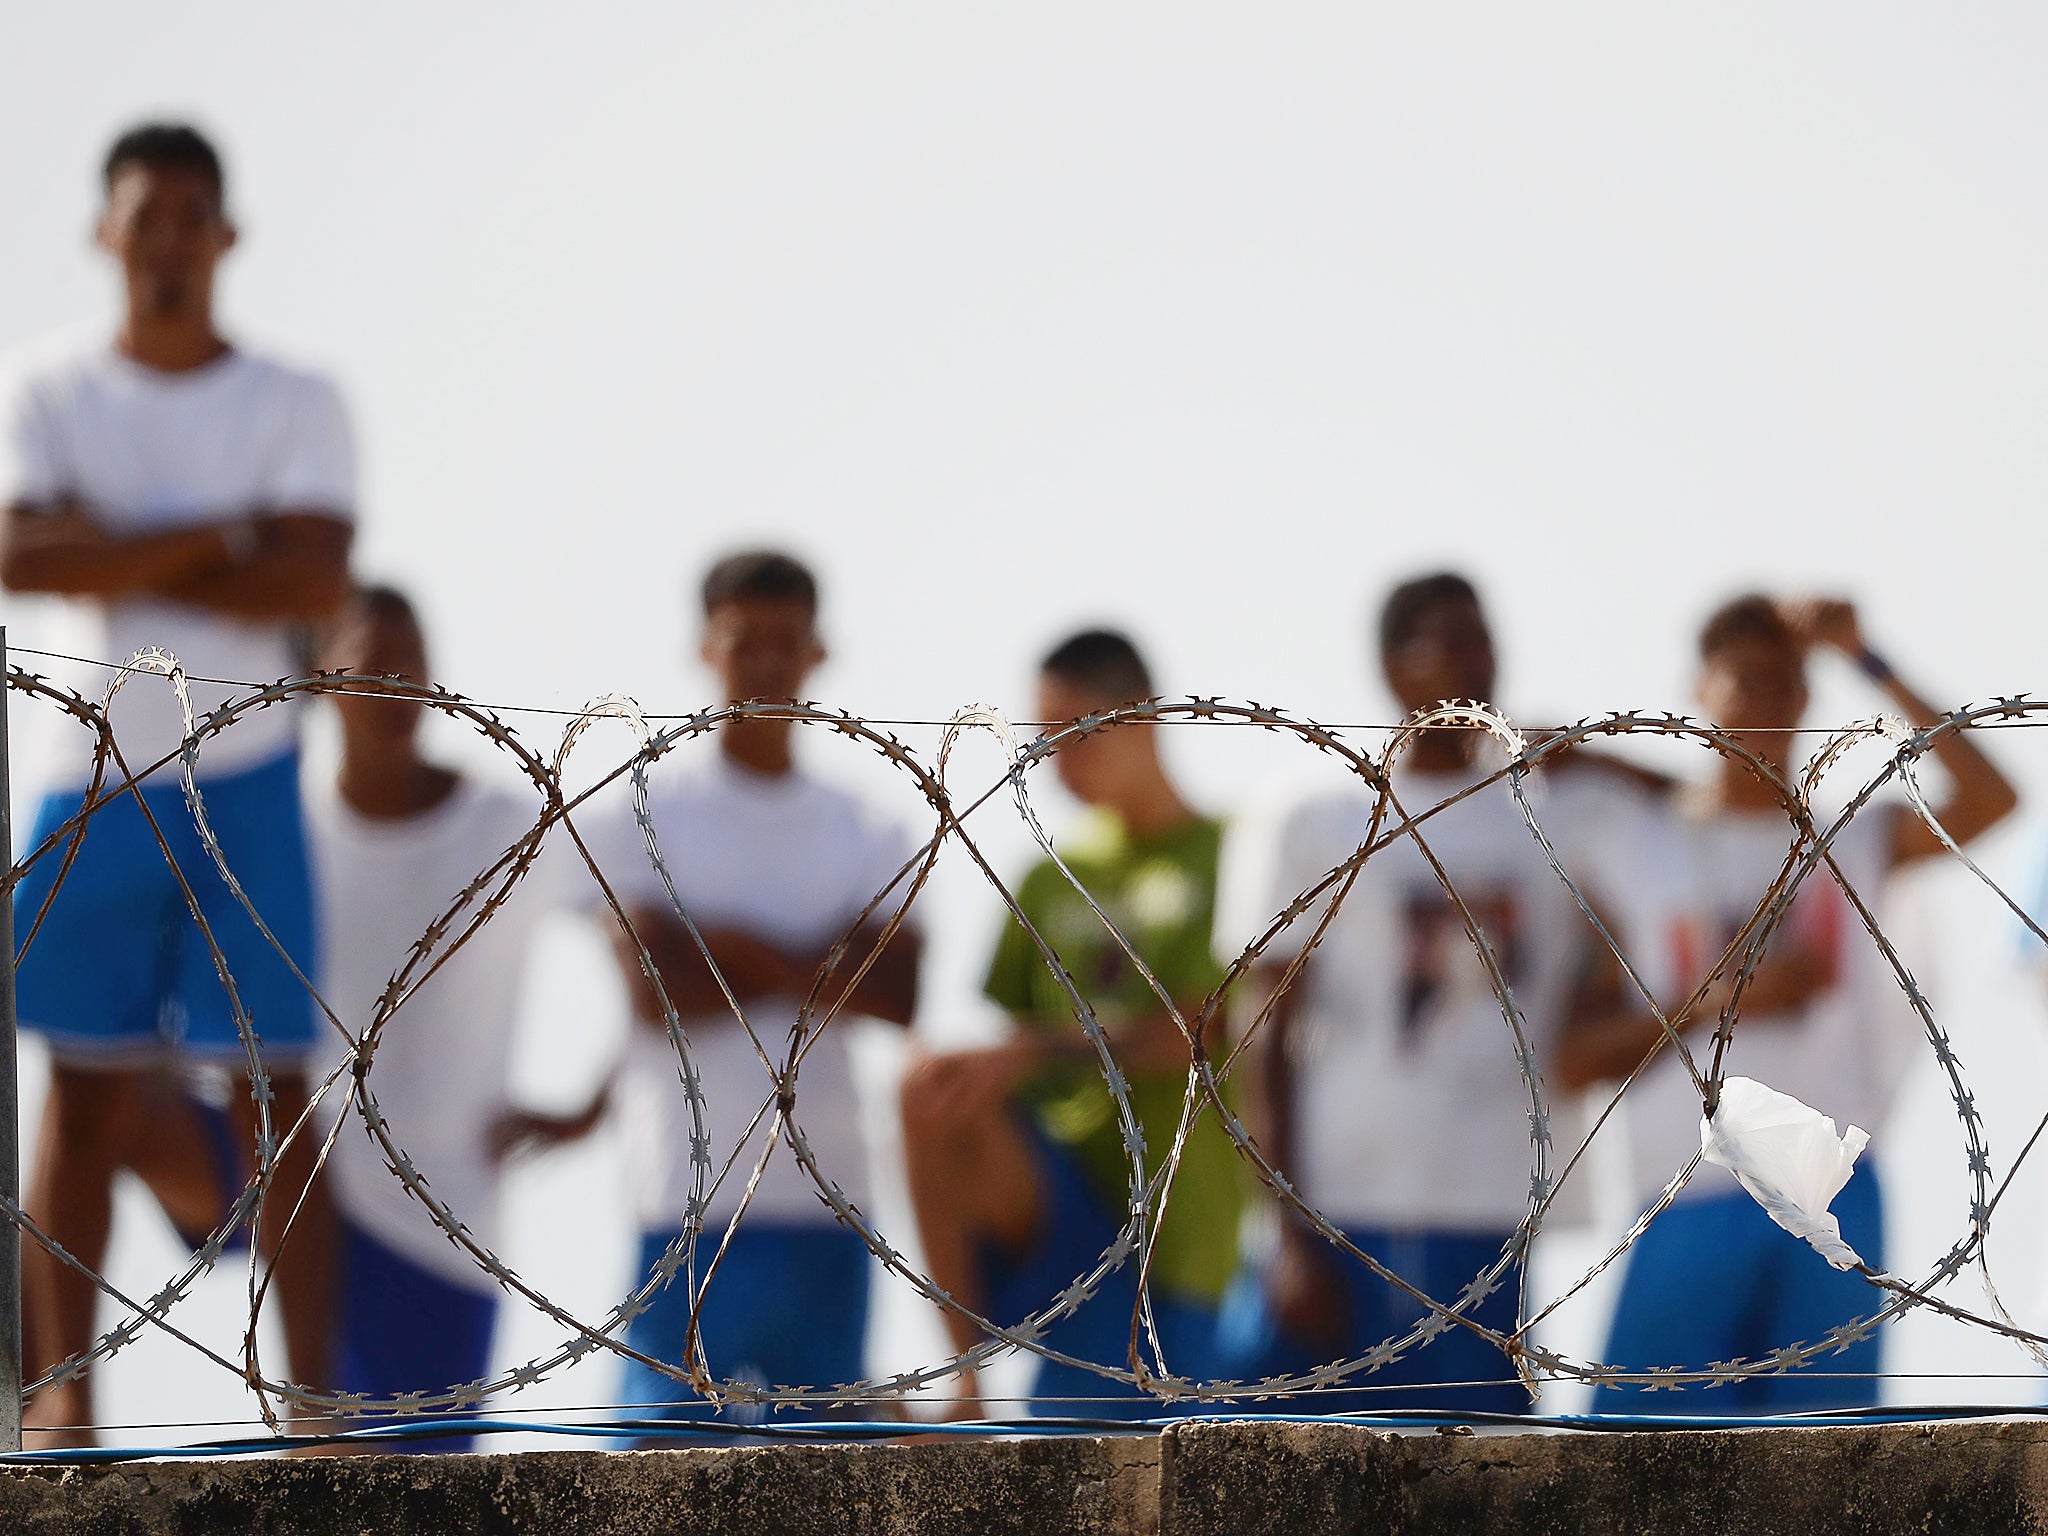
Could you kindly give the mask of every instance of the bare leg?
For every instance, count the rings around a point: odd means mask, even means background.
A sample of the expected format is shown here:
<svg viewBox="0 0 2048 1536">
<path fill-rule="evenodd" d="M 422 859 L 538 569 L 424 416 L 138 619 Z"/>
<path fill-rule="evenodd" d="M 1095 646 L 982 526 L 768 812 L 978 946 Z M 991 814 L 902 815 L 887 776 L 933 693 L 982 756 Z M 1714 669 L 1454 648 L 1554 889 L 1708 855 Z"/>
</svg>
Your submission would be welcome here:
<svg viewBox="0 0 2048 1536">
<path fill-rule="evenodd" d="M 53 1064 L 26 1210 L 67 1252 L 96 1271 L 102 1268 L 111 1233 L 113 1176 L 125 1168 L 139 1175 L 177 1227 L 211 1231 L 225 1216 L 214 1153 L 180 1082 L 160 1069 L 105 1071 Z M 311 1175 L 315 1143 L 303 1135 L 287 1153 L 269 1194 L 257 1243 L 274 1262 L 292 1375 L 309 1386 L 329 1385 L 333 1240 L 331 1211 L 323 1188 L 316 1185 L 280 1251 L 283 1227 Z M 97 1287 L 31 1241 L 23 1245 L 25 1368 L 30 1379 L 89 1347 L 96 1333 Z M 89 1374 L 39 1392 L 26 1417 L 28 1426 L 90 1426 L 95 1412 Z M 299 1073 L 274 1077 L 274 1123 L 280 1136 L 304 1108 L 307 1090 Z M 252 1148 L 249 1165 L 232 1172 L 239 1184 L 253 1167 L 254 1105 L 242 1099 L 235 1113 L 242 1144 Z M 47 1446 L 95 1443 L 90 1430 L 45 1431 L 36 1443 Z"/>
<path fill-rule="evenodd" d="M 323 1180 L 310 1183 L 319 1141 L 314 1127 L 307 1127 L 287 1149 L 263 1204 L 255 1240 L 261 1254 L 272 1262 L 292 1380 L 319 1390 L 331 1387 L 335 1244 L 332 1209 Z M 303 1073 L 280 1071 L 273 1074 L 272 1127 L 281 1140 L 306 1107 L 307 1089 Z M 238 1097 L 232 1112 L 241 1143 L 254 1149 L 255 1107 L 247 1097 Z"/>
<path fill-rule="evenodd" d="M 931 1281 L 966 1307 L 985 1314 L 986 1299 L 976 1258 L 978 1249 L 990 1243 L 1020 1251 L 1036 1239 L 1040 1202 L 1037 1170 L 1028 1145 L 1003 1099 L 983 1104 L 981 1094 L 959 1092 L 945 1057 L 934 1057 L 914 1067 L 905 1080 L 901 1098 L 907 1180 Z M 948 1309 L 942 1314 L 954 1349 L 964 1353 L 983 1338 L 968 1319 Z M 981 1407 L 977 1372 L 963 1371 L 960 1413 L 978 1417 Z"/>
<path fill-rule="evenodd" d="M 74 1257 L 97 1272 L 102 1268 L 110 1234 L 113 1176 L 127 1161 L 127 1136 L 145 1099 L 145 1073 L 88 1069 L 57 1062 L 53 1064 L 26 1206 L 29 1216 Z M 24 1338 L 26 1375 L 33 1379 L 64 1360 L 88 1350 L 95 1336 L 96 1286 L 31 1240 L 23 1243 L 22 1261 L 27 1317 L 34 1331 Z M 90 1426 L 94 1421 L 92 1385 L 88 1374 L 43 1389 L 25 1414 L 27 1426 Z M 94 1444 L 90 1428 L 50 1431 L 35 1438 L 43 1446 Z"/>
<path fill-rule="evenodd" d="M 223 1171 L 215 1148 L 183 1079 L 173 1071 L 161 1070 L 140 1079 L 144 1102 L 126 1141 L 126 1167 L 144 1183 L 180 1234 L 211 1233 L 225 1218 L 228 1210 L 223 1198 Z M 249 1178 L 249 1168 L 224 1170 L 237 1188 Z"/>
</svg>

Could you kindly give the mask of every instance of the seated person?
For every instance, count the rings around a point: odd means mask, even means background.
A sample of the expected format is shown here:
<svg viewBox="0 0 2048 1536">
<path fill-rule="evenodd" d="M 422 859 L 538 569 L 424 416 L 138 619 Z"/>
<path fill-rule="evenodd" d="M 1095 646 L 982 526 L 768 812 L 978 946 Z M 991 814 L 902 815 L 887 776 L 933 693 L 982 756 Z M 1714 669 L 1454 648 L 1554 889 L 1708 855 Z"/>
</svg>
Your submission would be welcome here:
<svg viewBox="0 0 2048 1536">
<path fill-rule="evenodd" d="M 1006 922 L 987 976 L 986 993 L 1012 1016 L 1013 1038 L 994 1048 L 929 1056 L 910 1071 L 902 1091 L 907 1167 L 931 1279 L 969 1308 L 1003 1327 L 1023 1322 L 1099 1262 L 1128 1217 L 1132 1171 L 1114 1101 L 1069 998 L 1024 927 Z M 1127 722 L 1062 743 L 1052 760 L 1063 784 L 1092 810 L 1086 827 L 1060 845 L 1067 864 L 1144 960 L 1191 1024 L 1223 976 L 1208 952 L 1221 824 L 1191 808 L 1171 782 L 1158 753 L 1156 726 Z M 1043 860 L 1015 888 L 1019 907 L 1058 957 L 1107 1033 L 1144 1138 L 1144 1178 L 1156 1178 L 1182 1121 L 1190 1046 L 1154 991 L 1057 867 Z M 1216 1307 L 1235 1266 L 1242 1185 L 1236 1150 L 1211 1107 L 1192 1125 L 1159 1227 L 1149 1286 L 1166 1368 L 1177 1377 L 1210 1379 Z M 1131 642 L 1112 632 L 1077 634 L 1046 657 L 1038 682 L 1041 719 L 1064 722 L 1151 696 L 1151 678 Z M 1050 1326 L 1042 1341 L 1053 1350 L 1103 1365 L 1128 1368 L 1139 1258 L 1135 1253 L 1073 1315 Z M 1077 1366 L 1041 1358 L 1031 1392 L 1041 1412 L 1142 1417 L 1173 1405 Z M 967 1317 L 948 1311 L 945 1320 L 956 1350 L 968 1351 L 981 1337 Z M 980 1380 L 969 1372 L 960 1411 L 979 1412 Z"/>
</svg>

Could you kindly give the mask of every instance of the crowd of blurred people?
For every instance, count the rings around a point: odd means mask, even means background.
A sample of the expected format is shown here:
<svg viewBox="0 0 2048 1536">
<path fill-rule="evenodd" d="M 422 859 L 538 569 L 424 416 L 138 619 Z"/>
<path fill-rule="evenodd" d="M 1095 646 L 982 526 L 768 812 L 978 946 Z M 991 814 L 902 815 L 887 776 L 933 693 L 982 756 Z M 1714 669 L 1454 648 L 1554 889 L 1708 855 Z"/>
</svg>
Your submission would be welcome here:
<svg viewBox="0 0 2048 1536">
<path fill-rule="evenodd" d="M 1254 1382 L 1365 1355 L 1430 1323 L 1432 1299 L 1496 1335 L 1515 1334 L 1531 1180 L 1531 1072 L 1565 1093 L 1634 1076 L 1622 1105 L 1645 1204 L 1699 1151 L 1702 1087 L 1666 1032 L 1704 1040 L 1734 1002 L 1730 943 L 1748 930 L 1798 834 L 1771 776 L 1796 770 L 1810 656 L 1840 652 L 1916 727 L 1939 717 L 1868 643 L 1850 604 L 1749 595 L 1724 603 L 1699 634 L 1699 701 L 1746 752 L 1683 784 L 1586 748 L 1557 756 L 1525 788 L 1547 837 L 1633 966 L 1627 975 L 1535 841 L 1490 735 L 1446 722 L 1416 731 L 1391 770 L 1395 818 L 1368 784 L 1205 813 L 1174 783 L 1151 723 L 1127 722 L 1064 737 L 1051 764 L 1088 813 L 1051 859 L 1016 875 L 984 987 L 1014 1026 L 999 1044 L 917 1052 L 900 1088 L 904 1166 L 922 1258 L 959 1352 L 1045 1308 L 1116 1249 L 1134 1200 L 1174 1165 L 1157 1228 L 1069 1315 L 1042 1327 L 1031 1395 L 1042 1411 L 1135 1417 L 1161 1402 L 1088 1366 L 1129 1367 L 1141 1267 L 1163 1360 L 1176 1377 Z M 793 717 L 752 712 L 654 771 L 644 816 L 594 811 L 583 831 L 612 899 L 576 858 L 543 856 L 504 906 L 393 1006 L 393 972 L 468 886 L 533 828 L 531 799 L 435 761 L 421 746 L 422 702 L 374 684 L 331 694 L 342 751 L 332 777 L 302 774 L 296 706 L 258 710 L 208 744 L 197 770 L 210 821 L 262 929 L 215 870 L 175 774 L 184 723 L 168 690 L 130 689 L 113 716 L 124 771 L 169 763 L 93 804 L 74 860 L 50 840 L 88 808 L 88 756 L 63 761 L 23 849 L 42 850 L 15 891 L 21 1024 L 46 1040 L 53 1066 L 26 1209 L 85 1271 L 105 1258 L 116 1175 L 137 1175 L 192 1241 L 230 1224 L 252 1169 L 251 1051 L 270 1073 L 273 1123 L 289 1127 L 345 1042 L 300 976 L 353 1037 L 379 1017 L 360 1086 L 445 1213 L 482 1250 L 497 1243 L 505 1156 L 579 1137 L 610 1115 L 624 1128 L 641 1277 L 670 1271 L 698 1227 L 720 1245 L 702 1304 L 676 1279 L 629 1323 L 622 1401 L 655 1413 L 734 1416 L 670 1376 L 699 1339 L 719 1375 L 773 1386 L 861 1380 L 873 1258 L 798 1157 L 784 1119 L 852 1207 L 868 1207 L 871 1154 L 841 1016 L 913 1025 L 927 924 L 899 899 L 921 838 L 806 766 Z M 0 581 L 69 600 L 91 657 L 165 647 L 198 679 L 272 679 L 302 670 L 297 637 L 313 636 L 319 667 L 372 679 L 432 679 L 426 624 L 405 594 L 351 576 L 355 473 L 346 411 L 329 381 L 229 342 L 214 324 L 213 278 L 234 241 L 219 158 L 189 127 L 145 125 L 108 153 L 99 240 L 126 283 L 118 334 L 23 352 L 0 395 Z M 485 1377 L 499 1287 L 389 1167 L 390 1151 L 361 1115 L 338 1128 L 325 1178 L 311 1178 L 316 1136 L 294 1138 L 246 1238 L 272 1257 L 294 1381 L 386 1397 Z M 1873 1290 L 1782 1229 L 1721 1169 L 1702 1166 L 1631 1251 L 1605 1362 L 1630 1370 L 1744 1360 L 1817 1338 L 1874 1309 Z M 1726 1065 L 1849 1124 L 1881 1123 L 1913 1040 L 1890 973 L 1838 883 L 1808 878 L 1746 980 Z M 611 933 L 635 1015 L 624 1055 L 596 1100 L 566 1116 L 510 1107 L 511 1036 L 536 922 L 573 908 Z M 798 701 L 823 656 L 817 576 L 787 552 L 754 549 L 720 560 L 701 580 L 702 662 L 726 701 Z M 1372 657 L 1404 710 L 1497 697 L 1495 644 L 1479 592 L 1459 574 L 1406 579 L 1383 596 Z M 1518 1412 L 1528 1401 L 1506 1352 L 1456 1321 L 1312 1398 L 1318 1408 Z M 1036 715 L 1050 730 L 1156 696 L 1156 679 L 1127 635 L 1097 628 L 1066 637 L 1042 657 Z M 30 1377 L 91 1348 L 98 1292 L 88 1275 L 30 1241 L 24 1255 Z M 1874 1401 L 1879 1336 L 1864 1335 L 1817 1373 L 1755 1376 L 1723 1390 L 1714 1406 L 1761 1412 Z M 1835 865 L 1864 897 L 1944 846 L 1916 815 L 1874 804 L 1832 844 Z M 1937 817 L 1966 843 L 2014 809 L 2013 789 L 1963 732 L 1935 744 L 1949 786 Z M 1242 1047 L 1222 1096 L 1267 1162 L 1344 1243 L 1269 1196 L 1213 1104 L 1186 1119 L 1191 1054 Z M 1867 1155 L 1834 1206 L 1845 1240 L 1881 1267 L 1884 1199 Z M 29 1417 L 55 1440 L 91 1437 L 91 1374 L 45 1386 Z M 1699 1394 L 1608 1384 L 1596 1407 L 1690 1412 Z M 757 1115 L 805 1003 L 820 1018 L 771 1112 Z M 984 1384 L 965 1368 L 954 1411 L 977 1414 Z M 1430 815 L 1358 862 L 1392 825 Z M 234 690 L 199 684 L 201 709 Z"/>
</svg>

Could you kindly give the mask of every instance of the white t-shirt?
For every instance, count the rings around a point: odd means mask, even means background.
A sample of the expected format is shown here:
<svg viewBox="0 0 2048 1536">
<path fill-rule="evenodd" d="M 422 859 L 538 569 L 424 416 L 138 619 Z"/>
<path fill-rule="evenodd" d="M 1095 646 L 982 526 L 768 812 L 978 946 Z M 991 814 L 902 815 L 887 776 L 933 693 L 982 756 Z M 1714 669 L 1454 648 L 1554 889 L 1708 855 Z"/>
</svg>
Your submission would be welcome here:
<svg viewBox="0 0 2048 1536">
<path fill-rule="evenodd" d="M 824 950 L 851 930 L 862 911 L 896 876 L 913 850 L 905 831 L 876 819 L 855 797 L 800 770 L 772 778 L 748 771 L 706 742 L 684 746 L 690 760 L 656 765 L 650 785 L 649 812 L 678 896 L 700 931 L 730 927 L 787 948 Z M 619 1113 L 634 1177 L 633 1206 L 643 1230 L 675 1230 L 683 1225 L 693 1182 L 690 1150 L 692 1120 L 677 1050 L 664 1029 L 635 1020 L 616 1081 Z M 822 1172 L 858 1205 L 868 1202 L 870 1162 L 847 1040 L 853 1017 L 842 1011 L 808 1045 L 797 1076 L 795 1118 Z M 716 1178 L 773 1087 L 752 1040 L 730 1012 L 682 1020 L 705 1098 L 712 1180 Z M 747 1214 L 750 1223 L 831 1224 L 831 1212 L 785 1139 L 778 1140 Z M 617 817 L 591 846 L 623 906 L 670 907 L 639 828 L 629 817 Z M 740 999 L 761 1046 L 778 1065 L 787 1058 L 801 997 Z M 752 1129 L 731 1172 L 708 1202 L 706 1220 L 712 1224 L 730 1217 L 769 1138 L 773 1110 Z M 900 885 L 871 920 L 884 923 L 902 897 Z"/>
<path fill-rule="evenodd" d="M 1918 1039 L 1918 1025 L 1889 966 L 1825 864 L 1808 874 L 1765 954 L 1785 944 L 1811 945 L 1833 953 L 1835 984 L 1799 1010 L 1768 1015 L 1745 1008 L 1737 1022 L 1724 1063 L 1727 1073 L 1754 1079 L 1828 1114 L 1844 1132 L 1851 1123 L 1881 1131 Z M 1683 806 L 1679 819 L 1705 919 L 1705 945 L 1680 991 L 1689 991 L 1753 914 L 1784 865 L 1796 833 L 1781 812 L 1715 812 L 1694 803 Z M 1667 1183 L 1699 1150 L 1700 1096 L 1682 1062 L 1669 1047 L 1629 1089 L 1623 1101 L 1640 1194 L 1647 1198 Z M 1830 845 L 1841 871 L 1873 912 L 1880 911 L 1899 806 L 1880 803 L 1865 807 Z M 1702 1163 L 1680 1198 L 1733 1191 L 1738 1187 L 1723 1169 Z M 1710 1021 L 1685 1037 L 1703 1073 L 1710 1067 L 1713 1039 Z"/>
<path fill-rule="evenodd" d="M 1531 1185 L 1530 1098 L 1502 1007 L 1464 924 L 1413 838 L 1403 838 L 1370 857 L 1296 984 L 1304 990 L 1295 1014 L 1296 1168 L 1286 1170 L 1309 1201 L 1342 1225 L 1495 1232 L 1515 1225 L 1527 1209 Z M 1539 1062 L 1551 1047 L 1589 927 L 1536 844 L 1504 780 L 1431 817 L 1419 830 L 1494 946 Z M 1363 790 L 1301 801 L 1277 812 L 1256 810 L 1234 821 L 1225 839 L 1218 904 L 1218 955 L 1233 960 L 1276 914 L 1355 852 L 1369 834 L 1374 800 Z M 1420 815 L 1484 774 L 1428 774 L 1396 768 L 1395 791 L 1410 816 Z M 1264 953 L 1277 963 L 1300 951 L 1335 891 L 1333 886 Z M 1528 788 L 1544 821 L 1545 783 Z M 1399 823 L 1391 810 L 1381 832 Z"/>
<path fill-rule="evenodd" d="M 355 506 L 355 464 L 349 424 L 338 393 L 329 380 L 238 349 L 196 369 L 171 374 L 134 362 L 103 342 L 48 347 L 10 361 L 0 386 L 0 506 L 76 498 L 113 533 L 130 535 L 286 508 L 349 518 Z M 285 624 L 245 622 L 154 597 L 69 601 L 67 625 L 46 647 L 118 664 L 150 645 L 172 651 L 190 675 L 266 684 L 296 672 Z M 113 710 L 117 741 L 136 770 L 175 749 L 185 734 L 177 699 L 163 679 L 138 676 L 124 687 Z M 295 740 L 296 710 L 275 706 L 246 715 L 202 748 L 201 774 L 212 778 L 260 765 L 285 752 Z M 87 732 L 66 730 L 56 775 L 62 786 L 85 782 L 92 746 Z M 193 706 L 203 714 L 242 690 L 195 684 Z"/>
<path fill-rule="evenodd" d="M 382 1030 L 367 1080 L 394 1139 L 435 1193 L 484 1246 L 495 1245 L 500 1232 L 500 1175 L 488 1156 L 488 1128 L 508 1103 L 508 1077 L 525 964 L 539 920 L 563 901 L 567 863 L 551 843 L 501 907 L 392 1014 Z M 322 991 L 342 1022 L 358 1035 L 368 1027 L 387 985 L 427 928 L 477 876 L 494 865 L 535 823 L 540 808 L 534 797 L 464 779 L 447 799 L 422 815 L 391 820 L 364 817 L 343 802 L 331 784 L 308 794 L 308 809 L 322 928 Z M 350 1120 L 336 1140 L 329 1166 L 334 1197 L 341 1212 L 387 1245 L 445 1280 L 483 1292 L 494 1286 L 469 1256 L 451 1242 L 385 1164 L 381 1147 L 367 1132 L 349 1098 L 330 1101 Z"/>
</svg>

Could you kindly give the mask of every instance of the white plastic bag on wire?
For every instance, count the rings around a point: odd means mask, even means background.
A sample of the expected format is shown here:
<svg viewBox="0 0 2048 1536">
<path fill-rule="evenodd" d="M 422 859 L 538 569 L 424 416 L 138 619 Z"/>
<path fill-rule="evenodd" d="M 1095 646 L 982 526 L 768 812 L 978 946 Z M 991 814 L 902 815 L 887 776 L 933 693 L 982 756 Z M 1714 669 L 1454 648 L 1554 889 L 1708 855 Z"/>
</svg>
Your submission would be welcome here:
<svg viewBox="0 0 2048 1536">
<path fill-rule="evenodd" d="M 1854 1125 L 1838 1136 L 1834 1120 L 1791 1096 L 1744 1076 L 1724 1079 L 1715 1115 L 1701 1120 L 1703 1158 L 1730 1171 L 1778 1225 L 1810 1244 L 1830 1265 L 1841 1270 L 1855 1269 L 1863 1262 L 1842 1237 L 1837 1219 L 1827 1208 L 1849 1180 L 1856 1160 L 1870 1141 L 1867 1133 Z"/>
</svg>

